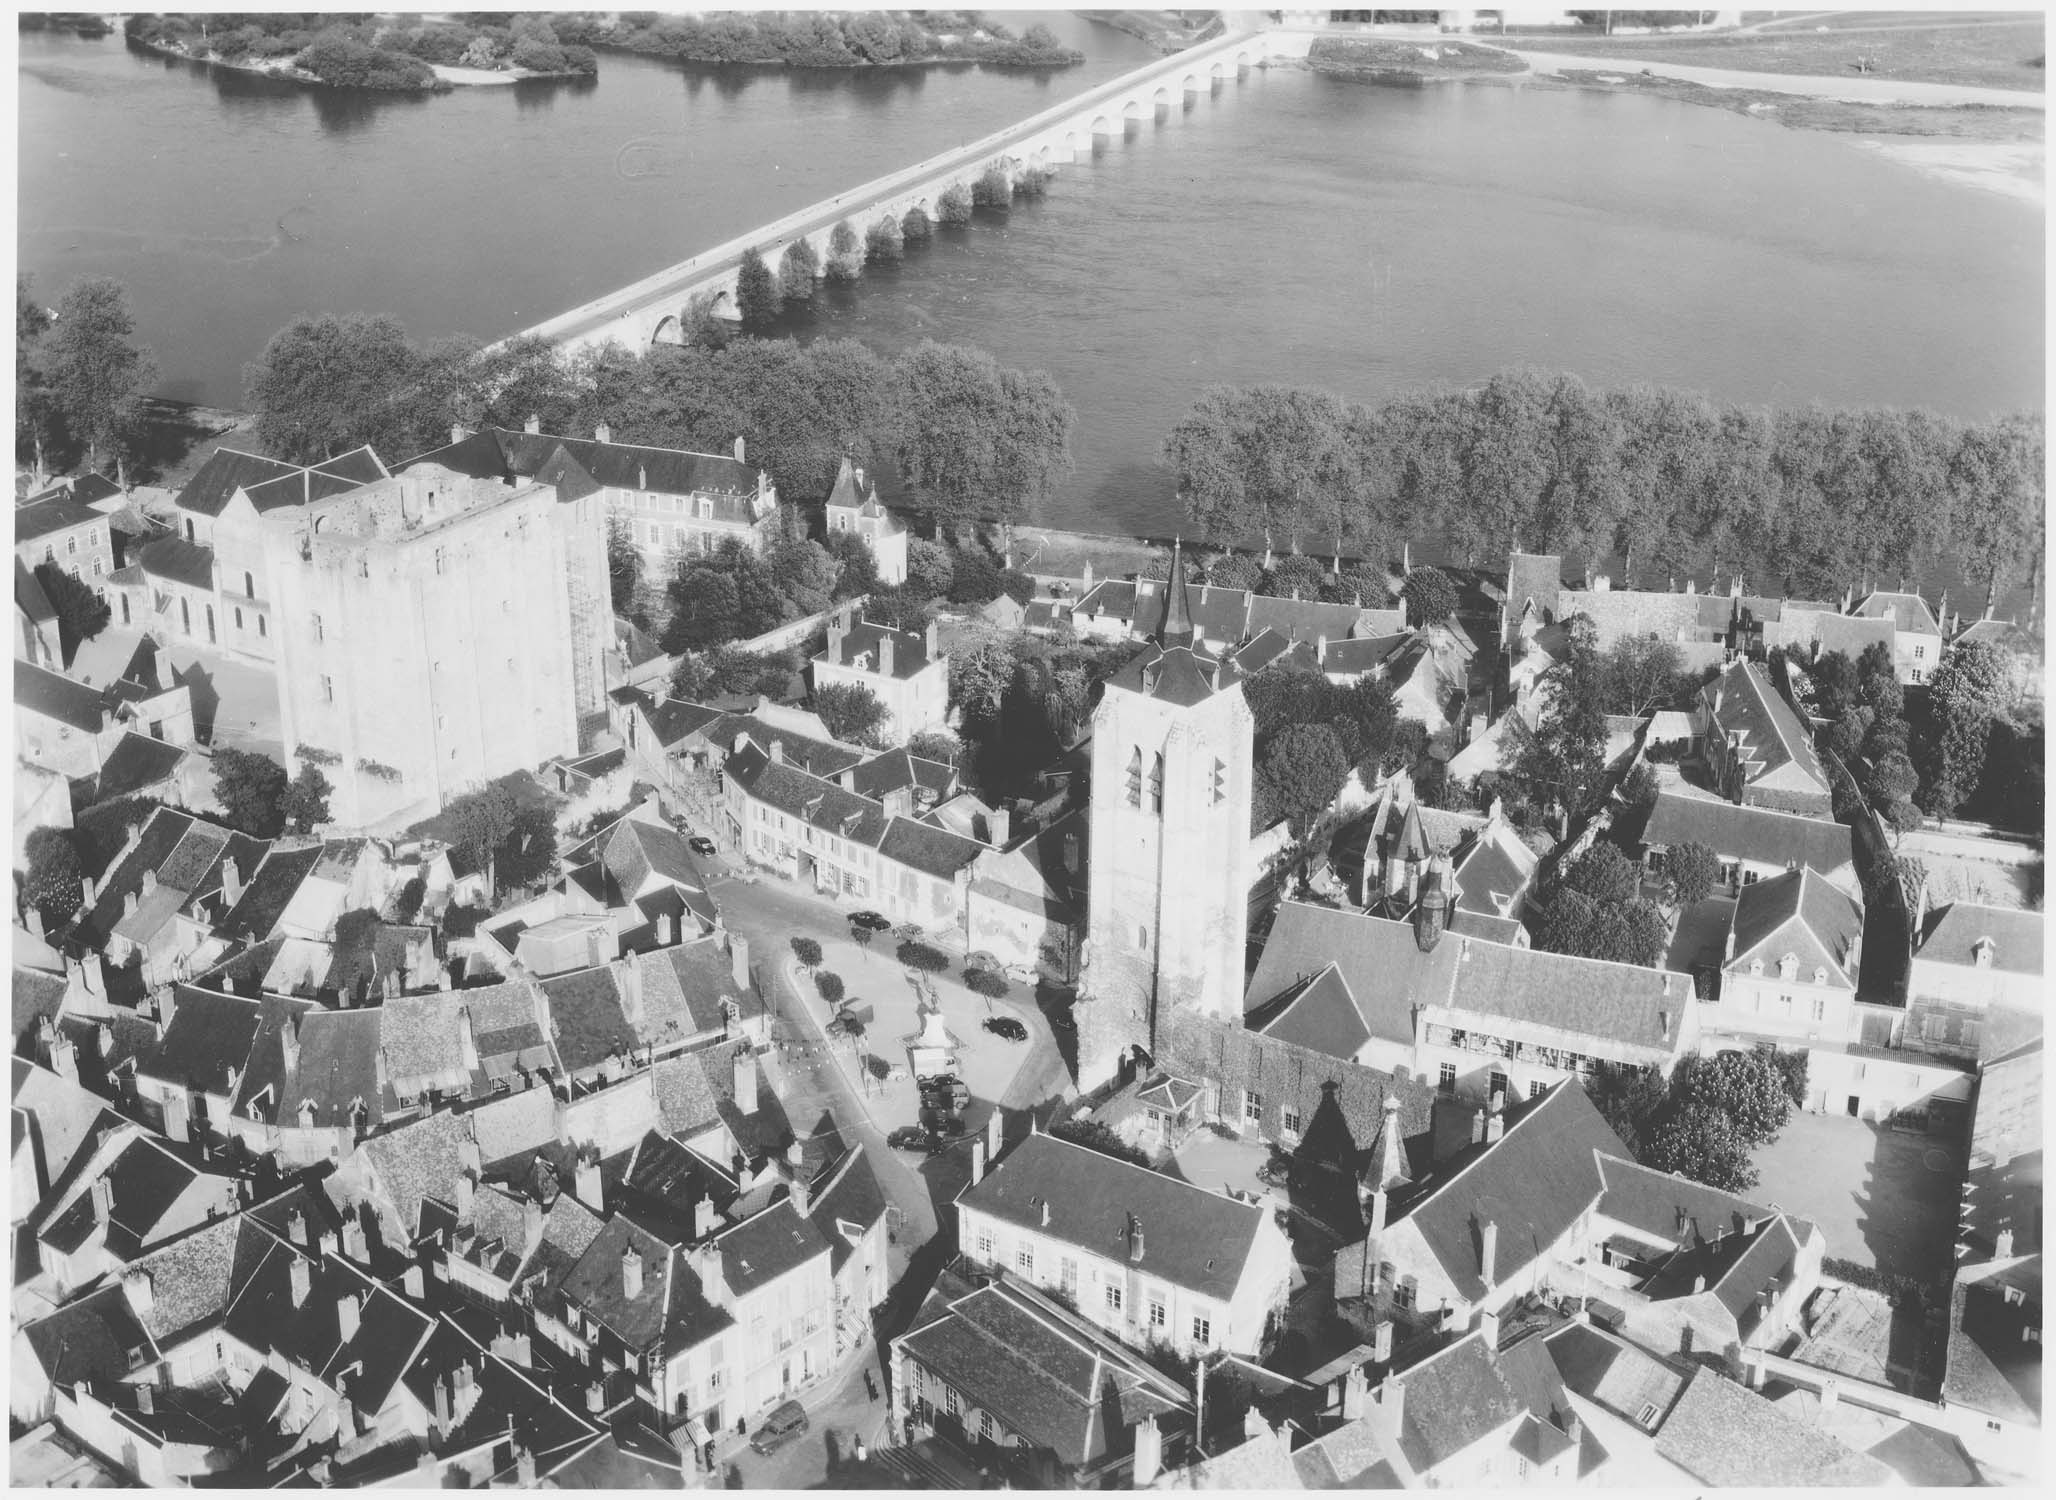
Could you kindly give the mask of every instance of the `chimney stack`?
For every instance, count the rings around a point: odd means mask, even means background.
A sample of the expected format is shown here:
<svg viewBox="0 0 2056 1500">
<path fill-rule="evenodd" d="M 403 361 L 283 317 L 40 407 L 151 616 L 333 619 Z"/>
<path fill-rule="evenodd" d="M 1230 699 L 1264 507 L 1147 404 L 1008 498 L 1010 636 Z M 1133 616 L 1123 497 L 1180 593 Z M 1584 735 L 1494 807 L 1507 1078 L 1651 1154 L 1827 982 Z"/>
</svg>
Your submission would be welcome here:
<svg viewBox="0 0 2056 1500">
<path fill-rule="evenodd" d="M 356 1295 L 346 1295 L 338 1300 L 337 1307 L 339 1338 L 346 1343 L 355 1337 L 360 1326 L 361 1310 L 361 1301 Z"/>
<path fill-rule="evenodd" d="M 878 673 L 884 677 L 893 677 L 895 669 L 896 641 L 892 632 L 888 631 L 880 636 L 878 648 Z"/>
<path fill-rule="evenodd" d="M 1483 1345 L 1486 1349 L 1495 1351 L 1498 1347 L 1499 1329 L 1499 1319 L 1496 1312 L 1484 1310 L 1479 1313 L 1478 1327 Z"/>
<path fill-rule="evenodd" d="M 311 1263 L 303 1257 L 296 1255 L 291 1258 L 289 1271 L 291 1304 L 295 1309 L 305 1305 L 311 1292 Z"/>
<path fill-rule="evenodd" d="M 1376 1404 L 1385 1414 L 1393 1433 L 1403 1432 L 1404 1403 L 1404 1385 L 1388 1373 L 1377 1389 Z"/>
<path fill-rule="evenodd" d="M 1139 1216 L 1130 1215 L 1130 1261 L 1137 1264 L 1143 1260 L 1145 1251 L 1145 1242 L 1143 1226 Z"/>
<path fill-rule="evenodd" d="M 1393 1325 L 1390 1319 L 1381 1317 L 1373 1324 L 1373 1337 L 1372 1348 L 1374 1361 L 1382 1365 L 1390 1363 L 1393 1351 Z"/>
<path fill-rule="evenodd" d="M 703 1240 L 713 1234 L 717 1225 L 718 1219 L 712 1198 L 708 1195 L 703 1195 L 696 1200 L 694 1207 L 694 1237 L 696 1241 Z"/>
<path fill-rule="evenodd" d="M 643 1258 L 639 1251 L 631 1246 L 623 1250 L 621 1261 L 623 1297 L 632 1301 L 642 1296 L 644 1273 Z"/>
<path fill-rule="evenodd" d="M 611 444 L 612 440 L 611 426 L 604 421 L 597 424 L 594 431 L 594 440 L 601 444 Z"/>
<path fill-rule="evenodd" d="M 746 462 L 746 444 L 745 437 L 739 434 L 735 439 L 734 448 L 734 457 L 736 462 L 741 463 Z"/>
<path fill-rule="evenodd" d="M 1004 808 L 996 808 L 987 815 L 987 825 L 989 837 L 987 842 L 994 847 L 1004 849 L 1009 841 L 1011 829 L 1010 812 Z"/>
<path fill-rule="evenodd" d="M 574 1195 L 595 1214 L 604 1215 L 604 1190 L 597 1147 L 580 1151 L 575 1171 Z"/>
<path fill-rule="evenodd" d="M 1344 1374 L 1341 1384 L 1341 1412 L 1344 1421 L 1354 1421 L 1362 1417 L 1368 1393 L 1367 1377 L 1362 1366 L 1353 1366 Z M 1389 1328 L 1389 1322 L 1381 1322 L 1380 1328 Z"/>
<path fill-rule="evenodd" d="M 1151 1487 L 1161 1471 L 1162 1463 L 1162 1437 L 1155 1416 L 1145 1416 L 1134 1428 L 1134 1458 L 1130 1487 L 1138 1491 Z"/>
<path fill-rule="evenodd" d="M 744 1115 L 753 1115 L 758 1109 L 757 1069 L 753 1052 L 747 1046 L 736 1049 L 732 1062 L 732 1090 L 736 1107 Z"/>
<path fill-rule="evenodd" d="M 524 421 L 524 432 L 531 435 L 541 433 L 539 416 L 531 413 Z"/>
<path fill-rule="evenodd" d="M 731 975 L 739 991 L 748 991 L 752 986 L 749 959 L 750 953 L 748 939 L 731 930 L 728 934 L 727 941 L 731 962 Z"/>
<path fill-rule="evenodd" d="M 368 1247 L 363 1227 L 359 1219 L 353 1215 L 344 1218 L 341 1236 L 341 1253 L 347 1258 L 359 1264 L 367 1264 L 369 1260 Z"/>
<path fill-rule="evenodd" d="M 1497 1234 L 1496 1223 L 1489 1220 L 1483 1223 L 1480 1233 L 1480 1275 L 1488 1291 L 1495 1285 Z"/>
<path fill-rule="evenodd" d="M 971 1162 L 971 1184 L 975 1186 L 981 1182 L 986 1168 L 985 1140 L 980 1136 L 972 1141 Z"/>
</svg>

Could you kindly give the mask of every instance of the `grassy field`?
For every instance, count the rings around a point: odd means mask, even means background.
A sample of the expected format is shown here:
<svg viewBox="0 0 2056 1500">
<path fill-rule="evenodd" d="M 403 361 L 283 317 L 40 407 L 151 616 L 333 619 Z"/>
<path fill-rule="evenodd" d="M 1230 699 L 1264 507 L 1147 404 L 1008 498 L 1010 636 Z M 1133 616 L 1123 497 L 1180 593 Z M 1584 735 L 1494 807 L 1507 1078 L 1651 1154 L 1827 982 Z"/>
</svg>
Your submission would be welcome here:
<svg viewBox="0 0 2056 1500">
<path fill-rule="evenodd" d="M 1748 89 L 1714 88 L 1683 80 L 1632 74 L 1606 74 L 1618 82 L 1600 83 L 1600 73 L 1568 68 L 1559 75 L 1566 85 L 1613 92 L 1640 92 L 1723 109 L 1793 127 L 1848 133 L 1929 137 L 1978 141 L 2042 141 L 2046 122 L 2042 111 L 2028 108 L 1942 107 L 1875 105 Z M 1530 86 L 1551 87 L 1552 79 L 1537 79 Z"/>
<path fill-rule="evenodd" d="M 1618 57 L 1623 67 L 1659 62 L 1804 76 L 1855 77 L 1858 55 L 1875 59 L 1869 76 L 1898 80 L 2043 91 L 2046 30 L 2039 18 L 2006 24 L 1892 25 L 1892 29 L 1782 32 L 1660 37 L 1518 37 L 1507 41 L 1525 51 Z M 1876 12 L 1864 17 L 1883 25 Z"/>
</svg>

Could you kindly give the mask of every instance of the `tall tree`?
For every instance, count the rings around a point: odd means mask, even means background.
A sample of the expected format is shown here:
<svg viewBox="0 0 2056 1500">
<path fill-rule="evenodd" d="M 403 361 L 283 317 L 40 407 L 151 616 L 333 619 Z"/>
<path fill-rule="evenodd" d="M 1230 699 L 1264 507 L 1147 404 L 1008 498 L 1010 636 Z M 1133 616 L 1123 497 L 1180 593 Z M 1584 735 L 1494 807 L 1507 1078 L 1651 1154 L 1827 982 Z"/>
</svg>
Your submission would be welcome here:
<svg viewBox="0 0 2056 1500">
<path fill-rule="evenodd" d="M 1407 623 L 1415 629 L 1423 629 L 1433 625 L 1446 624 L 1458 605 L 1459 599 L 1457 588 L 1447 574 L 1429 565 L 1422 565 L 1409 572 L 1401 588 L 1401 597 L 1405 604 Z"/>
<path fill-rule="evenodd" d="M 32 295 L 30 275 L 17 272 L 16 410 L 17 414 L 17 461 L 30 464 L 32 491 L 41 489 L 47 481 L 55 435 L 55 410 L 37 355 L 39 341 L 51 325 L 49 311 Z"/>
<path fill-rule="evenodd" d="M 743 328 L 758 328 L 775 321 L 782 313 L 783 299 L 776 275 L 765 262 L 761 253 L 753 246 L 745 251 L 738 268 L 736 303 Z"/>
<path fill-rule="evenodd" d="M 34 576 L 57 613 L 61 647 L 65 661 L 70 662 L 80 643 L 93 639 L 105 629 L 111 618 L 111 606 L 89 586 L 54 562 L 43 562 L 34 567 Z"/>
<path fill-rule="evenodd" d="M 328 821 L 330 815 L 329 800 L 332 788 L 322 771 L 312 763 L 304 763 L 280 798 L 280 812 L 291 832 L 303 836 Z"/>
<path fill-rule="evenodd" d="M 1601 666 L 1604 677 L 1604 706 L 1608 713 L 1641 717 L 1676 700 L 1685 684 L 1681 657 L 1676 644 L 1652 635 L 1624 636 L 1605 652 Z"/>
<path fill-rule="evenodd" d="M 814 690 L 814 709 L 833 738 L 839 741 L 875 749 L 884 748 L 887 710 L 877 696 L 863 685 L 854 683 L 830 683 Z"/>
<path fill-rule="evenodd" d="M 70 833 L 52 826 L 33 828 L 24 842 L 25 873 L 22 891 L 23 904 L 39 913 L 46 932 L 53 932 L 71 920 L 83 902 L 82 872 Z"/>
<path fill-rule="evenodd" d="M 258 359 L 245 367 L 246 397 L 258 414 L 256 436 L 272 453 L 292 461 L 312 463 L 369 442 L 383 453 L 408 449 L 415 422 L 405 399 L 419 373 L 420 357 L 394 318 L 359 314 L 303 316 L 274 335 Z"/>
<path fill-rule="evenodd" d="M 222 808 L 224 820 L 240 831 L 261 838 L 277 837 L 286 819 L 282 805 L 289 783 L 283 766 L 263 755 L 223 747 L 213 753 L 216 798 Z"/>
<path fill-rule="evenodd" d="M 1589 801 L 1601 778 L 1605 737 L 1602 664 L 1591 623 L 1579 617 L 1571 622 L 1565 656 L 1541 678 L 1547 696 L 1533 729 L 1517 729 L 1513 774 L 1527 786 L 1531 799 L 1539 803 L 1555 799 L 1574 817 Z"/>
<path fill-rule="evenodd" d="M 1068 440 L 1075 413 L 1050 378 L 1041 373 L 1005 371 L 985 351 L 925 341 L 900 356 L 895 366 L 905 424 L 896 454 L 902 476 L 939 529 L 986 515 L 1007 525 L 1017 521 L 1070 470 Z"/>
<path fill-rule="evenodd" d="M 91 276 L 69 287 L 58 307 L 55 324 L 42 335 L 36 354 L 50 401 L 70 434 L 85 446 L 89 465 L 97 470 L 104 455 L 118 455 L 132 442 L 139 428 L 142 396 L 158 375 L 155 359 L 135 338 L 135 325 L 124 286 L 111 278 Z"/>
</svg>

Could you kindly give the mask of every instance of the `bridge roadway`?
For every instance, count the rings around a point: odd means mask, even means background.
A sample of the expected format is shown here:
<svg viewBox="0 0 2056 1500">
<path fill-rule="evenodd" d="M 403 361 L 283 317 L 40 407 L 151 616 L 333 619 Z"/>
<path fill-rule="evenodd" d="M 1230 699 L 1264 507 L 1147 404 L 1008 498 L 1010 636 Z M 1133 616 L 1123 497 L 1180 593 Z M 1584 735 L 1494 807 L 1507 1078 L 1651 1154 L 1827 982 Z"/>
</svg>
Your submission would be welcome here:
<svg viewBox="0 0 2056 1500">
<path fill-rule="evenodd" d="M 1305 57 L 1311 34 L 1242 29 L 1152 62 L 989 136 L 817 203 L 523 331 L 525 336 L 543 337 L 565 350 L 611 341 L 639 349 L 657 341 L 678 341 L 681 314 L 699 297 L 715 315 L 733 319 L 735 278 L 743 254 L 754 246 L 775 271 L 786 247 L 805 237 L 825 265 L 829 238 L 837 223 L 847 220 L 861 240 L 867 227 L 888 214 L 901 218 L 917 205 L 934 221 L 937 201 L 950 186 L 970 187 L 990 166 L 999 165 L 1012 177 L 1032 166 L 1053 171 L 1059 162 L 1090 152 L 1095 136 L 1112 135 L 1186 95 L 1200 93 L 1274 57 Z"/>
</svg>

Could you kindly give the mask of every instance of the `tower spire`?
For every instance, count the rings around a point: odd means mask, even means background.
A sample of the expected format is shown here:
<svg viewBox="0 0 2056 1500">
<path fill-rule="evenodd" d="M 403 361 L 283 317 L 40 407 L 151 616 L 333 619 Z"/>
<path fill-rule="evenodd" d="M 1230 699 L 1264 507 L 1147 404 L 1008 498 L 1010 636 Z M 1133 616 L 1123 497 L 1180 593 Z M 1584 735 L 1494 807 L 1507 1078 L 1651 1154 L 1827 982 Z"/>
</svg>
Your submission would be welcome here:
<svg viewBox="0 0 2056 1500">
<path fill-rule="evenodd" d="M 1185 577 L 1182 565 L 1182 536 L 1174 540 L 1174 549 L 1169 578 L 1166 586 L 1164 614 L 1157 635 L 1157 644 L 1164 649 L 1180 646 L 1191 647 L 1195 637 Z"/>
</svg>

